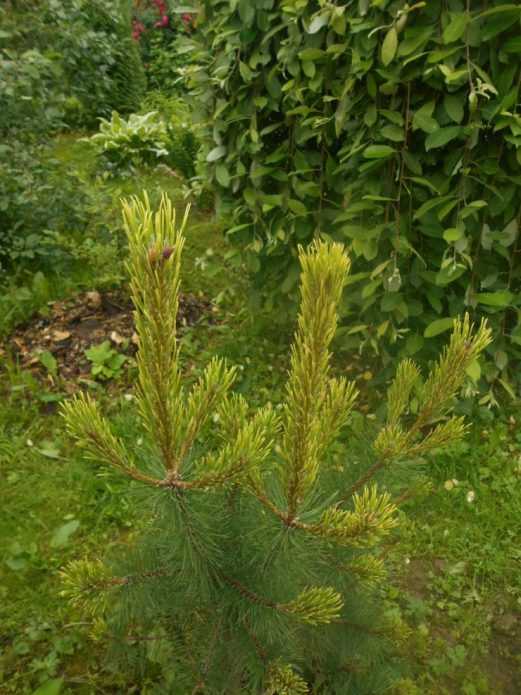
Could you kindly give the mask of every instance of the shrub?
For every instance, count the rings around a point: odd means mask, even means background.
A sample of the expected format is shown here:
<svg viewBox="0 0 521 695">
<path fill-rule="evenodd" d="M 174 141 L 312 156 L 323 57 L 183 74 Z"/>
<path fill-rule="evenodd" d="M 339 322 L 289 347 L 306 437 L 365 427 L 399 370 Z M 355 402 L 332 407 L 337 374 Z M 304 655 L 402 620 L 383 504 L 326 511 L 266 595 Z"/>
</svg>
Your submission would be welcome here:
<svg viewBox="0 0 521 695">
<path fill-rule="evenodd" d="M 117 112 L 113 112 L 111 120 L 101 119 L 99 132 L 86 139 L 94 148 L 98 155 L 104 159 L 111 169 L 120 170 L 127 168 L 131 165 L 135 165 L 156 163 L 168 154 L 166 147 L 167 137 L 166 127 L 158 112 L 150 112 L 143 115 L 133 114 L 125 121 Z"/>
<path fill-rule="evenodd" d="M 56 255 L 57 251 L 49 242 L 50 234 L 81 234 L 87 228 L 90 198 L 77 172 L 65 170 L 41 148 L 13 140 L 10 144 L 2 146 L 2 152 L 8 165 L 0 171 L 0 282 L 5 272 L 28 267 L 52 267 L 57 261 Z"/>
<path fill-rule="evenodd" d="M 86 140 L 94 147 L 97 153 L 106 163 L 110 169 L 120 172 L 139 165 L 152 165 L 162 162 L 171 167 L 187 178 L 195 175 L 195 163 L 199 147 L 199 143 L 189 124 L 189 116 L 186 107 L 176 99 L 174 106 L 169 100 L 158 100 L 162 105 L 167 101 L 168 107 L 162 113 L 152 111 L 142 114 L 133 114 L 125 121 L 114 111 L 111 120 L 101 119 L 100 131 Z M 147 100 L 145 105 L 151 101 Z"/>
<path fill-rule="evenodd" d="M 355 270 L 342 312 L 351 325 L 344 339 L 346 348 L 360 342 L 379 351 L 390 347 L 404 356 L 419 353 L 428 339 L 450 328 L 454 316 L 465 310 L 489 316 L 494 328 L 495 343 L 485 376 L 509 380 L 509 358 L 521 356 L 521 323 L 519 319 L 519 168 L 521 161 L 518 70 L 520 7 L 500 0 L 468 3 L 458 0 L 406 4 L 385 0 L 331 3 L 295 0 L 224 3 L 219 0 L 207 0 L 191 43 L 198 63 L 192 72 L 194 91 L 207 116 L 207 174 L 218 193 L 221 209 L 231 215 L 227 237 L 242 249 L 261 289 L 285 321 L 284 300 L 295 296 L 298 269 L 297 248 L 321 230 L 348 244 Z"/>
<path fill-rule="evenodd" d="M 54 108 L 54 120 L 78 127 L 91 127 L 99 116 L 107 116 L 115 109 L 124 114 L 137 110 L 146 88 L 146 80 L 138 47 L 130 37 L 131 25 L 129 0 L 119 0 L 115 3 L 107 0 L 67 0 L 61 3 L 45 0 L 37 7 L 29 5 L 14 11 L 0 10 L 4 35 L 0 38 L 0 48 L 5 46 L 2 78 L 15 81 L 14 86 L 3 86 L 2 93 L 4 108 L 0 117 L 13 125 L 18 121 L 8 117 L 11 110 L 22 108 L 34 130 L 42 131 L 42 124 L 46 124 L 45 112 Z"/>
<path fill-rule="evenodd" d="M 147 80 L 149 89 L 162 91 L 171 94 L 184 92 L 184 84 L 179 71 L 189 62 L 187 54 L 180 50 L 178 38 L 190 34 L 194 27 L 195 14 L 178 11 L 179 4 L 164 0 L 152 0 L 135 3 L 132 35 L 141 52 L 142 60 L 146 68 Z"/>
<path fill-rule="evenodd" d="M 284 400 L 279 410 L 267 405 L 251 413 L 244 397 L 231 393 L 236 371 L 219 358 L 213 359 L 190 390 L 182 382 L 176 324 L 184 221 L 177 230 L 174 210 L 166 198 L 154 213 L 146 200 L 124 203 L 124 218 L 129 242 L 131 285 L 139 341 L 137 402 L 143 431 L 117 436 L 90 396 L 81 395 L 64 405 L 63 412 L 69 432 L 87 447 L 88 456 L 143 488 L 141 499 L 149 502 L 150 516 L 139 544 L 110 566 L 80 559 L 65 571 L 66 595 L 104 617 L 117 640 L 146 648 L 149 639 L 161 639 L 166 677 L 177 692 L 240 693 L 306 693 L 382 692 L 394 678 L 388 660 L 404 627 L 385 612 L 379 590 L 386 573 L 380 543 L 397 523 L 395 499 L 374 479 L 385 467 L 412 461 L 462 437 L 466 427 L 462 418 L 450 414 L 452 403 L 465 378 L 465 371 L 491 339 L 485 325 L 474 333 L 467 318 L 456 321 L 450 343 L 424 381 L 412 360 L 401 362 L 387 394 L 387 418 L 373 442 L 369 466 L 331 454 L 331 446 L 345 427 L 358 396 L 354 384 L 331 375 L 329 347 L 337 324 L 337 310 L 350 263 L 341 245 L 317 240 L 298 256 L 302 267 L 300 311 Z M 146 443 L 136 452 L 133 437 L 142 435 Z"/>
</svg>

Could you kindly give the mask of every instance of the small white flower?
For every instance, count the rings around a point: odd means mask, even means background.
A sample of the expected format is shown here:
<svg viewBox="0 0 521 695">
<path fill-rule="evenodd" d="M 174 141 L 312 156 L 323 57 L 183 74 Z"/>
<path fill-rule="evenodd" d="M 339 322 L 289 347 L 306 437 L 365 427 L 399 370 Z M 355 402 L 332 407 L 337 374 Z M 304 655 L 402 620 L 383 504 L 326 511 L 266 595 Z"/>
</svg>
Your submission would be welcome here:
<svg viewBox="0 0 521 695">
<path fill-rule="evenodd" d="M 29 447 L 33 447 L 34 445 L 33 441 L 31 439 L 27 439 L 26 442 L 27 446 Z"/>
<path fill-rule="evenodd" d="M 466 499 L 469 504 L 470 504 L 474 502 L 475 498 L 475 493 L 473 490 L 469 490 L 466 496 Z"/>
<path fill-rule="evenodd" d="M 408 565 L 409 565 L 411 561 L 409 557 L 406 557 L 405 560 L 405 564 Z"/>
<path fill-rule="evenodd" d="M 129 402 L 133 400 L 134 397 L 133 394 L 127 393 L 128 394 L 124 394 L 124 399 Z"/>
<path fill-rule="evenodd" d="M 143 438 L 141 437 L 139 437 L 136 442 L 138 446 L 141 446 L 143 443 Z"/>
</svg>

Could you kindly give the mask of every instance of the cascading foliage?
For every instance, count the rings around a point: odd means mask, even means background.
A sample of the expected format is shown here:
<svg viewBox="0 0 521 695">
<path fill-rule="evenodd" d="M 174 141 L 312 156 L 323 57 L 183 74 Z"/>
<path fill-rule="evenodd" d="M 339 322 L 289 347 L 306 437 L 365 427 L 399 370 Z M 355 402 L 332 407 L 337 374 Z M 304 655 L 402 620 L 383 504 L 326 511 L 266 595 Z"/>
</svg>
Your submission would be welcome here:
<svg viewBox="0 0 521 695">
<path fill-rule="evenodd" d="M 285 322 L 284 301 L 297 295 L 298 245 L 310 243 L 318 230 L 347 245 L 354 265 L 342 311 L 349 328 L 342 335 L 345 347 L 366 346 L 407 356 L 436 354 L 431 339 L 450 329 L 453 317 L 466 311 L 490 318 L 495 345 L 483 375 L 510 390 L 516 376 L 513 359 L 521 357 L 521 323 L 519 317 L 520 264 L 519 259 L 521 136 L 520 92 L 521 4 L 496 0 L 432 0 L 406 3 L 401 0 L 232 0 L 204 0 L 197 33 L 188 40 L 196 63 L 190 74 L 195 101 L 207 126 L 207 177 L 219 195 L 222 211 L 229 211 L 228 239 L 242 251 L 262 293 Z"/>
<path fill-rule="evenodd" d="M 243 396 L 232 393 L 235 369 L 216 357 L 189 390 L 184 384 L 176 325 L 186 215 L 178 228 L 174 208 L 165 196 L 154 213 L 146 197 L 125 202 L 122 209 L 129 243 L 131 287 L 139 343 L 137 400 L 142 427 L 145 444 L 136 451 L 128 437 L 118 437 L 92 397 L 80 394 L 62 406 L 68 431 L 82 444 L 90 458 L 127 478 L 130 487 L 140 487 L 144 526 L 140 537 L 119 555 L 102 562 L 85 559 L 72 563 L 64 572 L 65 594 L 105 624 L 104 630 L 118 643 L 126 642 L 135 654 L 157 639 L 163 646 L 164 671 L 172 693 L 309 693 L 381 693 L 396 678 L 393 656 L 406 627 L 383 610 L 382 588 L 386 575 L 381 543 L 397 523 L 397 501 L 383 485 L 381 471 L 399 462 L 410 462 L 462 437 L 466 428 L 461 418 L 450 415 L 451 406 L 466 377 L 464 372 L 490 341 L 490 332 L 484 324 L 474 331 L 467 317 L 456 321 L 450 343 L 425 379 L 411 361 L 402 362 L 388 391 L 387 417 L 373 441 L 369 465 L 362 469 L 347 455 L 331 456 L 331 446 L 343 434 L 358 397 L 354 384 L 330 373 L 330 345 L 336 330 L 338 306 L 351 262 L 340 244 L 319 240 L 299 252 L 301 267 L 301 303 L 283 404 L 252 410 Z"/>
</svg>

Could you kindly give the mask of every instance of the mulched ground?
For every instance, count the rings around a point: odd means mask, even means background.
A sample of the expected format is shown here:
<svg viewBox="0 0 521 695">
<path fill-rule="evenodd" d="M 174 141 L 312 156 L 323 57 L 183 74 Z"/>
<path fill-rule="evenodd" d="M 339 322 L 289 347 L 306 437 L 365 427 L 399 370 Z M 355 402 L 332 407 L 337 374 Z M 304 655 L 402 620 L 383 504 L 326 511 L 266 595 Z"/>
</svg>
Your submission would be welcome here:
<svg viewBox="0 0 521 695">
<path fill-rule="evenodd" d="M 49 384 L 49 372 L 42 364 L 41 353 L 51 353 L 56 361 L 59 380 L 72 386 L 84 380 L 92 381 L 91 365 L 84 352 L 91 347 L 109 341 L 113 350 L 132 357 L 137 349 L 137 336 L 135 332 L 130 299 L 121 291 L 100 293 L 95 291 L 81 294 L 69 300 L 55 302 L 50 305 L 48 314 L 44 316 L 38 315 L 16 329 L 14 333 L 0 343 L 0 356 L 10 354 L 22 369 L 29 370 L 40 380 L 44 380 Z M 181 295 L 179 304 L 178 327 L 180 331 L 195 324 L 204 316 L 210 322 L 215 322 L 215 308 L 208 300 L 192 295 Z"/>
</svg>

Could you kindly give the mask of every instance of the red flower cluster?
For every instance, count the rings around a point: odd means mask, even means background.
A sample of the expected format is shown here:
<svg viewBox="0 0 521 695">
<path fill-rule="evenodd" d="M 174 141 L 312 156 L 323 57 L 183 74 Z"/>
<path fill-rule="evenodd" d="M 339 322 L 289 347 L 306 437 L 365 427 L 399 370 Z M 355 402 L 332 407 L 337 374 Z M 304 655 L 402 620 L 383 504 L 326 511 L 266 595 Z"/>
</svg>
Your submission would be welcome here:
<svg viewBox="0 0 521 695">
<path fill-rule="evenodd" d="M 160 15 L 160 19 L 153 25 L 157 28 L 165 28 L 169 26 L 168 8 L 165 0 L 153 0 L 154 4 L 156 7 Z"/>
<path fill-rule="evenodd" d="M 154 28 L 159 29 L 164 29 L 170 27 L 172 24 L 171 18 L 168 13 L 168 5 L 166 0 L 149 0 L 151 7 L 152 5 L 157 12 L 160 18 L 154 23 Z M 146 30 L 146 26 L 139 19 L 134 19 L 132 23 L 132 38 L 136 41 L 140 41 L 142 35 Z M 185 30 L 189 32 L 193 28 L 195 20 L 195 14 L 186 12 L 181 14 L 180 18 Z"/>
<path fill-rule="evenodd" d="M 139 41 L 143 32 L 145 32 L 145 25 L 141 22 L 137 20 L 133 20 L 132 25 L 132 36 L 133 40 L 138 41 Z"/>
</svg>

